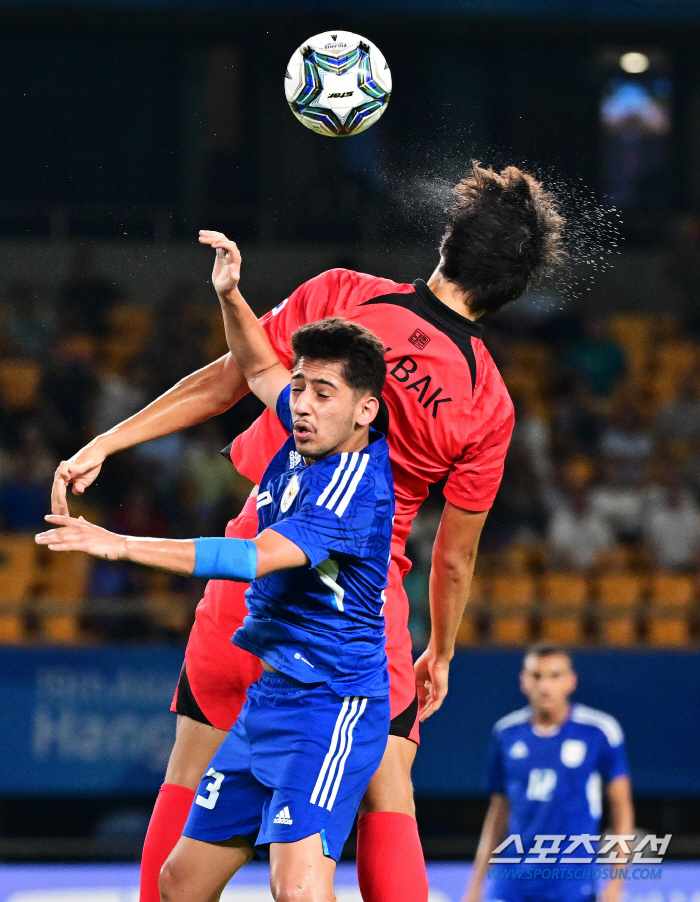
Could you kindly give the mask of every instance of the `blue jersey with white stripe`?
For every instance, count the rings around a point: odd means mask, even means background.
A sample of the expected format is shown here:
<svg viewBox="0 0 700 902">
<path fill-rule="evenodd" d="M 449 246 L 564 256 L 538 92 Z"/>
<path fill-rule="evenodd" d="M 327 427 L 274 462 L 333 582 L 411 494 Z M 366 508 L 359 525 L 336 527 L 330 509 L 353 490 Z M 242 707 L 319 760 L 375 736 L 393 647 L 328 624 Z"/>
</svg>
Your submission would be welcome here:
<svg viewBox="0 0 700 902">
<path fill-rule="evenodd" d="M 495 724 L 492 738 L 489 766 L 489 792 L 505 794 L 510 808 L 508 835 L 520 834 L 526 854 L 534 844 L 534 837 L 539 834 L 579 835 L 599 833 L 602 810 L 602 788 L 616 778 L 628 775 L 623 733 L 618 723 L 612 716 L 576 703 L 571 709 L 569 717 L 556 731 L 547 735 L 538 734 L 533 727 L 529 707 L 510 713 Z M 502 854 L 513 854 L 511 848 Z"/>
<path fill-rule="evenodd" d="M 255 580 L 246 593 L 249 614 L 233 638 L 235 644 L 259 657 L 283 673 L 305 683 L 325 682 L 341 696 L 386 697 L 389 685 L 384 644 L 383 594 L 387 584 L 394 505 L 394 491 L 387 443 L 383 435 L 371 431 L 369 445 L 360 451 L 335 454 L 306 466 L 291 436 L 271 461 L 260 484 L 257 505 L 260 531 L 272 528 L 301 548 L 310 560 L 310 566 L 280 571 Z M 278 399 L 277 413 L 284 426 L 291 431 L 290 390 L 286 387 Z"/>
</svg>

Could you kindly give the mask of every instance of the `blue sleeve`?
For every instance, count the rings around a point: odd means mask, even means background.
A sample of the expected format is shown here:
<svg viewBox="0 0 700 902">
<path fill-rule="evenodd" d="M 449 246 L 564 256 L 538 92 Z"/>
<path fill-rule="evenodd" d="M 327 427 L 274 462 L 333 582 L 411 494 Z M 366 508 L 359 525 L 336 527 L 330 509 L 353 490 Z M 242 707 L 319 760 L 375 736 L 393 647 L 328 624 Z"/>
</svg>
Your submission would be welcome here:
<svg viewBox="0 0 700 902">
<path fill-rule="evenodd" d="M 293 427 L 290 406 L 290 402 L 291 384 L 283 388 L 278 397 L 276 408 L 276 415 L 284 427 L 288 432 L 292 432 Z"/>
<path fill-rule="evenodd" d="M 487 790 L 489 795 L 496 793 L 505 794 L 505 778 L 502 752 L 498 734 L 494 732 L 491 739 L 488 755 Z"/>
<path fill-rule="evenodd" d="M 381 537 L 389 539 L 391 533 L 393 512 L 391 499 L 377 496 L 375 478 L 368 455 L 359 454 L 359 463 L 348 462 L 346 453 L 338 466 L 325 468 L 320 478 L 307 492 L 297 511 L 293 515 L 270 526 L 302 549 L 314 567 L 336 553 L 360 557 L 366 556 L 375 540 Z M 343 467 L 354 466 L 347 480 L 343 479 Z M 387 565 L 383 559 L 381 565 Z"/>
<path fill-rule="evenodd" d="M 606 736 L 604 740 L 603 751 L 601 756 L 600 769 L 601 777 L 606 785 L 615 779 L 622 776 L 629 776 L 629 769 L 624 741 L 622 738 L 619 743 L 612 745 Z"/>
</svg>

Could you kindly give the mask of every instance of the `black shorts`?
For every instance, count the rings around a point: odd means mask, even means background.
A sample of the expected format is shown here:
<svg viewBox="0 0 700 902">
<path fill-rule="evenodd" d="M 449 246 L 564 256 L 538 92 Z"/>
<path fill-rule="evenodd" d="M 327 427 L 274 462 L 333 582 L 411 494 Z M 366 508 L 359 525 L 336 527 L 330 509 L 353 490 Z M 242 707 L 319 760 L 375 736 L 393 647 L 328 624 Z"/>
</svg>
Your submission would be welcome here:
<svg viewBox="0 0 700 902">
<path fill-rule="evenodd" d="M 175 709 L 176 713 L 206 725 L 212 725 L 203 712 L 194 695 L 187 676 L 186 667 L 183 663 L 178 683 L 175 702 Z M 418 711 L 418 697 L 417 694 L 410 705 L 390 721 L 389 735 L 397 736 L 408 739 L 415 723 Z"/>
</svg>

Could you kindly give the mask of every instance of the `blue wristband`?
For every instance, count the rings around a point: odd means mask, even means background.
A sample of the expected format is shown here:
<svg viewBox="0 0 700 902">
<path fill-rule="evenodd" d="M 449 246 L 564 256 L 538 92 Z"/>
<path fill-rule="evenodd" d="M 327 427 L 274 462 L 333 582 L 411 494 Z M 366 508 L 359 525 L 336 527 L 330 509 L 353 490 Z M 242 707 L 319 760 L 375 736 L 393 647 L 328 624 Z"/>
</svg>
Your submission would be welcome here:
<svg viewBox="0 0 700 902">
<path fill-rule="evenodd" d="M 225 579 L 244 582 L 254 581 L 257 570 L 257 549 L 253 541 L 234 538 L 214 537 L 194 539 L 195 549 L 195 564 L 192 576 L 214 579 Z"/>
</svg>

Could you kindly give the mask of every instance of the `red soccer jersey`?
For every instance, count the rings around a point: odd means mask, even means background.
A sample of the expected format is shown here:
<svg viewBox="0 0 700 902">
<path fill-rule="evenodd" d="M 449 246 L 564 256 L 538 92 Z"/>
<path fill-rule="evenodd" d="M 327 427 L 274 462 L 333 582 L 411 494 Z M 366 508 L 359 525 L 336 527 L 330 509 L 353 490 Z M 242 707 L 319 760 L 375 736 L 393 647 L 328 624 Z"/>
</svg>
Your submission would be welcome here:
<svg viewBox="0 0 700 902">
<path fill-rule="evenodd" d="M 447 476 L 444 495 L 455 507 L 480 512 L 491 508 L 502 477 L 504 462 L 513 427 L 513 405 L 502 379 L 481 338 L 484 328 L 444 306 L 421 279 L 408 285 L 337 268 L 321 274 L 296 289 L 291 296 L 263 317 L 262 323 L 282 362 L 292 367 L 291 335 L 299 326 L 334 315 L 360 323 L 375 333 L 386 347 L 387 378 L 383 394 L 390 415 L 388 438 L 396 495 L 396 509 L 392 553 L 404 574 L 410 566 L 404 552 L 412 521 L 431 484 Z M 242 474 L 258 484 L 267 465 L 287 436 L 276 418 L 268 410 L 249 429 L 234 440 L 231 449 L 231 460 Z"/>
</svg>

